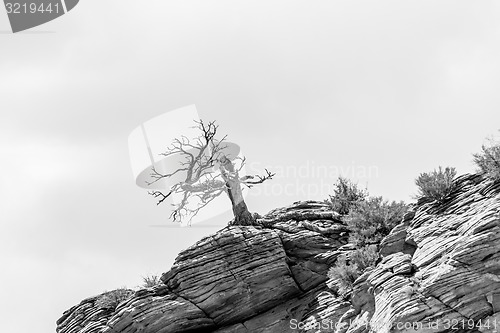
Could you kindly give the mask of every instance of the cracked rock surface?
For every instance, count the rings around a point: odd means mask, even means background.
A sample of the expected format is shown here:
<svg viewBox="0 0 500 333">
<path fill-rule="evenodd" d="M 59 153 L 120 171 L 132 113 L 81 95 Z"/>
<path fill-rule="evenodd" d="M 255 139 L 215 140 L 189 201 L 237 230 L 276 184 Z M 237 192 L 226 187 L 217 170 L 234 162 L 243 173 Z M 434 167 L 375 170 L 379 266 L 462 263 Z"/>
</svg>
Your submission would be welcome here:
<svg viewBox="0 0 500 333">
<path fill-rule="evenodd" d="M 500 332 L 500 184 L 484 179 L 478 175 L 465 175 L 457 179 L 457 188 L 442 203 L 430 202 L 420 202 L 407 215 L 401 225 L 395 228 L 383 241 L 381 251 L 383 258 L 379 264 L 356 281 L 352 298 L 353 308 L 350 314 L 342 319 L 346 323 L 350 320 L 348 328 L 336 332 Z"/>
<path fill-rule="evenodd" d="M 326 287 L 327 271 L 341 252 L 337 249 L 347 243 L 347 229 L 325 203 L 309 201 L 296 203 L 288 207 L 274 210 L 259 220 L 259 226 L 229 226 L 203 239 L 179 254 L 170 270 L 162 275 L 160 285 L 153 288 L 140 290 L 118 306 L 112 313 L 100 311 L 95 303 L 83 302 L 67 311 L 58 322 L 57 333 L 90 332 L 94 333 L 177 332 L 290 332 L 290 319 L 312 321 L 347 309 L 347 304 L 337 305 L 337 300 Z M 329 309 L 332 304 L 337 310 Z"/>
<path fill-rule="evenodd" d="M 234 333 L 266 333 L 297 332 L 306 333 L 473 332 L 500 332 L 500 185 L 477 175 L 465 175 L 457 178 L 455 190 L 441 203 L 422 200 L 413 205 L 402 221 L 380 244 L 381 259 L 376 267 L 369 268 L 357 279 L 349 300 L 339 298 L 327 286 L 327 273 L 339 255 L 353 249 L 347 242 L 348 231 L 337 215 L 325 204 L 313 201 L 301 202 L 272 211 L 258 220 L 258 226 L 229 226 L 203 239 L 179 254 L 172 268 L 162 276 L 160 285 L 137 291 L 114 309 L 104 307 L 97 301 L 102 295 L 87 299 L 66 311 L 57 323 L 57 333 L 132 333 L 201 332 Z"/>
</svg>

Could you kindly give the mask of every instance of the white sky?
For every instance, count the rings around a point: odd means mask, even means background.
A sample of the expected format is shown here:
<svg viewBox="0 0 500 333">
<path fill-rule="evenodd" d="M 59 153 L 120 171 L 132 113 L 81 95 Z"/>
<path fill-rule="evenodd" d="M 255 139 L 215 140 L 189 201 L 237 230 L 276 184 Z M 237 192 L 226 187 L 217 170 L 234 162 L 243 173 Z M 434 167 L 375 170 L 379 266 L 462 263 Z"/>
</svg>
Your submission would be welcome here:
<svg viewBox="0 0 500 333">
<path fill-rule="evenodd" d="M 479 150 L 484 138 L 500 128 L 500 9 L 498 2 L 432 1 L 173 1 L 85 0 L 65 16 L 25 33 L 10 34 L 6 12 L 0 9 L 0 242 L 2 331 L 13 333 L 52 332 L 61 313 L 87 296 L 125 285 L 131 287 L 141 284 L 141 276 L 168 270 L 177 253 L 208 233 L 212 233 L 228 221 L 230 214 L 190 229 L 167 228 L 167 207 L 157 207 L 154 200 L 134 184 L 128 156 L 127 137 L 143 121 L 176 108 L 195 103 L 203 119 L 219 121 L 221 131 L 244 149 L 251 170 L 267 167 L 279 173 L 275 180 L 249 194 L 247 201 L 250 210 L 262 213 L 297 200 L 326 198 L 339 171 L 365 185 L 372 194 L 407 201 L 416 191 L 413 178 L 440 165 L 455 166 L 459 173 L 472 172 L 471 154 Z M 330 176 L 314 175 L 327 168 Z"/>
</svg>

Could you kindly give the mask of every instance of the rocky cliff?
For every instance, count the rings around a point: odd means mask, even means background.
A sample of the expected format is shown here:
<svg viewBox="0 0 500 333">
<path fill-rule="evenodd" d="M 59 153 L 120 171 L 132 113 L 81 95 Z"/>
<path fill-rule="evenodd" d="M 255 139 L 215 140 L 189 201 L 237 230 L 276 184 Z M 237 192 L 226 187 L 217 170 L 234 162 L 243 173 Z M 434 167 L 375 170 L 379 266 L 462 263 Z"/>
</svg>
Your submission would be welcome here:
<svg viewBox="0 0 500 333">
<path fill-rule="evenodd" d="M 464 175 L 457 180 L 457 187 L 443 203 L 422 200 L 411 208 L 403 220 L 382 242 L 380 251 L 381 259 L 376 267 L 368 269 L 356 282 L 349 301 L 337 296 L 328 286 L 327 270 L 335 263 L 338 256 L 354 249 L 347 243 L 348 231 L 336 213 L 323 203 L 308 201 L 272 211 L 259 220 L 261 226 L 229 226 L 195 244 L 179 254 L 172 268 L 161 277 L 162 283 L 152 288 L 131 292 L 126 300 L 114 307 L 103 301 L 106 295 L 99 295 L 85 300 L 65 312 L 57 322 L 57 333 L 100 333 L 123 332 L 129 333 L 204 332 L 268 333 L 293 332 L 493 332 L 500 329 L 500 185 L 474 175 Z"/>
</svg>

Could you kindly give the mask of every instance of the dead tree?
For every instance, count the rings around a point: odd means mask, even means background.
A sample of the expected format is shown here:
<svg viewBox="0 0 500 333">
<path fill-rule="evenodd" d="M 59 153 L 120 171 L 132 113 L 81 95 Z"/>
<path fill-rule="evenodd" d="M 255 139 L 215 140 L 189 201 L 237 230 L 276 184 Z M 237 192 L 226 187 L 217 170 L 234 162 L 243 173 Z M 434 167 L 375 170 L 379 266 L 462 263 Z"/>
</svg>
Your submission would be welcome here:
<svg viewBox="0 0 500 333">
<path fill-rule="evenodd" d="M 239 173 L 245 164 L 245 158 L 233 157 L 233 161 L 227 155 L 226 136 L 219 140 L 215 138 L 218 128 L 215 122 L 204 123 L 203 121 L 195 121 L 197 127 L 200 131 L 200 136 L 193 140 L 186 137 L 176 138 L 162 155 L 166 157 L 179 154 L 184 158 L 178 168 L 170 173 L 162 173 L 152 167 L 152 181 L 147 184 L 152 184 L 162 179 L 182 174 L 184 178 L 172 185 L 168 191 L 152 191 L 148 193 L 158 199 L 158 205 L 174 194 L 179 194 L 181 198 L 179 203 L 175 204 L 171 217 L 175 221 L 179 221 L 185 218 L 189 218 L 189 222 L 201 210 L 222 193 L 226 193 L 230 200 L 234 217 L 233 224 L 242 225 L 252 225 L 255 221 L 252 215 L 248 210 L 242 192 L 242 185 L 250 188 L 254 185 L 262 183 L 276 175 L 266 170 L 266 175 L 248 175 L 240 178 Z M 219 172 L 214 172 L 214 166 Z"/>
</svg>

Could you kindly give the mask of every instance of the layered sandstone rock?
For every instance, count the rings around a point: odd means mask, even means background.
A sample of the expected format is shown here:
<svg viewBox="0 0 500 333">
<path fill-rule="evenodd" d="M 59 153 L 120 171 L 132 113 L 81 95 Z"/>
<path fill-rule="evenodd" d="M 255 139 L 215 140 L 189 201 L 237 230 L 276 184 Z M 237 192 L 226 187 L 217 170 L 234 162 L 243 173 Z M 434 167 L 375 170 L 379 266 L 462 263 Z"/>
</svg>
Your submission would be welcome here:
<svg viewBox="0 0 500 333">
<path fill-rule="evenodd" d="M 61 331 L 67 333 L 98 333 L 105 329 L 108 321 L 113 315 L 115 311 L 117 301 L 114 296 L 119 296 L 123 298 L 129 297 L 133 294 L 133 290 L 119 289 L 113 292 L 106 292 L 100 295 L 88 298 L 82 301 L 77 305 L 64 312 L 62 317 L 57 322 L 57 331 Z"/>
<path fill-rule="evenodd" d="M 353 291 L 348 300 L 340 298 L 327 287 L 327 272 L 339 255 L 354 249 L 347 242 L 347 229 L 327 205 L 317 202 L 302 202 L 273 211 L 258 220 L 260 226 L 229 226 L 206 238 L 179 254 L 172 268 L 162 276 L 162 284 L 152 288 L 137 291 L 114 309 L 104 308 L 92 297 L 65 312 L 58 322 L 57 333 L 170 332 L 267 333 L 294 332 L 320 333 L 403 332 L 500 332 L 500 185 L 476 175 L 465 175 L 456 180 L 457 188 L 441 203 L 421 200 L 411 208 L 402 221 L 381 243 L 380 251 L 381 259 L 377 266 L 367 269 L 356 281 Z"/>
<path fill-rule="evenodd" d="M 91 309 L 86 312 L 81 311 L 82 306 L 70 309 L 58 322 L 57 333 L 76 333 L 69 321 L 78 318 L 82 323 L 86 321 L 101 323 L 92 332 L 110 333 L 115 332 L 189 332 L 193 331 L 208 332 L 290 332 L 290 319 L 307 317 L 311 321 L 348 309 L 346 303 L 337 310 L 332 310 L 331 305 L 337 302 L 334 296 L 329 293 L 325 283 L 328 270 L 341 252 L 336 250 L 347 242 L 347 229 L 325 203 L 313 202 L 301 202 L 285 208 L 274 210 L 259 220 L 260 226 L 228 226 L 212 236 L 206 237 L 178 255 L 172 269 L 161 276 L 162 284 L 154 288 L 138 291 L 130 298 L 119 305 L 112 314 L 97 313 L 91 303 L 84 307 Z"/>
<path fill-rule="evenodd" d="M 476 175 L 466 175 L 457 179 L 457 187 L 443 203 L 431 202 L 422 202 L 411 211 L 400 226 L 395 228 L 382 243 L 381 253 L 384 258 L 375 268 L 365 273 L 356 283 L 352 298 L 353 305 L 352 316 L 348 318 L 352 322 L 348 330 L 337 332 L 492 332 L 500 330 L 500 205 L 500 185 Z"/>
</svg>

